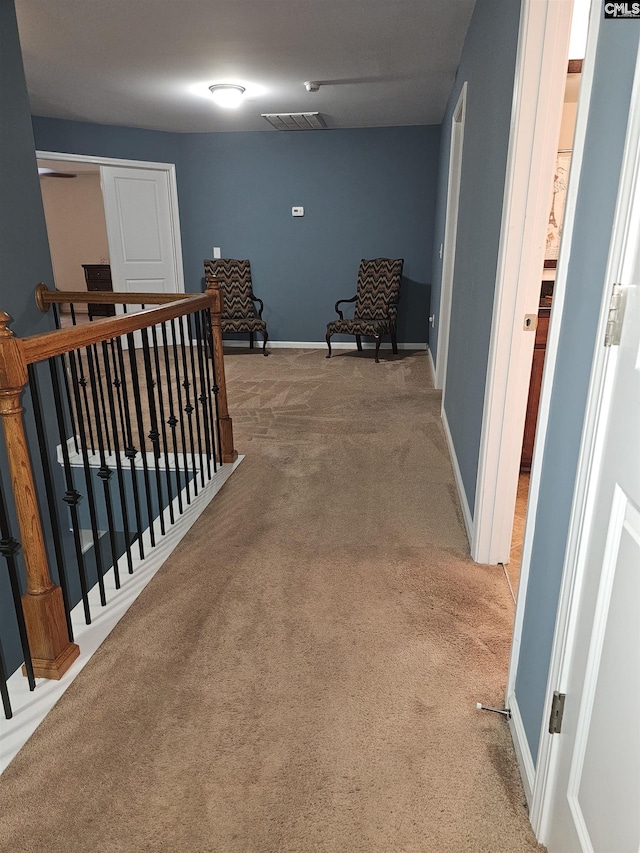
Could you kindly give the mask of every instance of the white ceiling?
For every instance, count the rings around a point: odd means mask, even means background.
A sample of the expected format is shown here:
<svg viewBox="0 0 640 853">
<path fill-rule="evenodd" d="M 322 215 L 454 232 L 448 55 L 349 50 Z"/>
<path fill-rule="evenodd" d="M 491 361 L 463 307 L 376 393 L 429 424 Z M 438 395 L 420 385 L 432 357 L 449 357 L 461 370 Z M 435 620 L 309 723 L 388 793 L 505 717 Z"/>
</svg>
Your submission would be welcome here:
<svg viewBox="0 0 640 853">
<path fill-rule="evenodd" d="M 458 63 L 475 0 L 101 0 L 15 0 L 28 88 L 33 115 L 180 132 L 270 130 L 260 113 L 321 111 L 329 128 L 432 124 L 441 121 Z M 240 108 L 230 112 L 213 104 L 207 86 L 216 82 L 236 82 L 246 87 L 245 100 Z M 321 82 L 320 91 L 310 94 L 303 86 L 308 79 Z"/>
</svg>

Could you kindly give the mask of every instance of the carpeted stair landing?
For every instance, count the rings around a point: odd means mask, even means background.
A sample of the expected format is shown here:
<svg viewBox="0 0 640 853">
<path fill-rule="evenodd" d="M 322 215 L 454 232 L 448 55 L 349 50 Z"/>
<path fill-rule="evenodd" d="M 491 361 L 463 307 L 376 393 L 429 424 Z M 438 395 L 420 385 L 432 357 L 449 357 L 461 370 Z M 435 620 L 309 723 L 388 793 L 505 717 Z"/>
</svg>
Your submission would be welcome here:
<svg viewBox="0 0 640 853">
<path fill-rule="evenodd" d="M 5 853 L 205 853 L 413 853 L 455 851 L 522 853 L 538 849 L 529 825 L 507 725 L 501 718 L 474 710 L 476 701 L 502 704 L 514 607 L 501 569 L 471 563 L 439 416 L 440 395 L 432 389 L 426 352 L 388 355 L 376 366 L 372 353 L 341 352 L 326 361 L 323 352 L 275 350 L 267 360 L 257 351 L 227 356 L 229 400 L 238 448 L 247 458 L 0 779 L 0 849 Z"/>
</svg>

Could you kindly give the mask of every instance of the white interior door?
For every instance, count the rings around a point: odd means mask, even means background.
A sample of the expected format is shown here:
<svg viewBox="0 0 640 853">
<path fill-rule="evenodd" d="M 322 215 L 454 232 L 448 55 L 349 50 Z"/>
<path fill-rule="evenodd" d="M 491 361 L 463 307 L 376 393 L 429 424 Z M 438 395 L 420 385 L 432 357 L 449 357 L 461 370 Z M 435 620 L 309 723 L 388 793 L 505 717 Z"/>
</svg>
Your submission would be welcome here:
<svg viewBox="0 0 640 853">
<path fill-rule="evenodd" d="M 165 170 L 102 165 L 101 174 L 110 256 L 112 278 L 114 291 L 139 292 L 183 292 L 179 232 L 176 226 L 177 218 L 176 201 L 173 195 L 169 172 Z"/>
<path fill-rule="evenodd" d="M 569 618 L 561 691 L 567 695 L 561 734 L 552 736 L 555 751 L 549 799 L 548 828 L 542 838 L 551 853 L 589 851 L 596 853 L 638 853 L 640 846 L 640 110 L 636 104 L 640 94 L 640 72 L 636 74 L 632 110 L 609 267 L 612 280 L 622 283 L 626 306 L 619 345 L 607 349 L 601 368 L 591 466 L 586 493 L 583 546 L 578 555 L 576 578 Z"/>
<path fill-rule="evenodd" d="M 441 285 L 440 315 L 438 330 L 438 341 L 436 357 L 435 388 L 443 390 L 443 406 L 449 343 L 449 339 L 455 259 L 462 163 L 467 84 L 466 81 L 463 86 L 452 118 L 447 202 Z"/>
</svg>

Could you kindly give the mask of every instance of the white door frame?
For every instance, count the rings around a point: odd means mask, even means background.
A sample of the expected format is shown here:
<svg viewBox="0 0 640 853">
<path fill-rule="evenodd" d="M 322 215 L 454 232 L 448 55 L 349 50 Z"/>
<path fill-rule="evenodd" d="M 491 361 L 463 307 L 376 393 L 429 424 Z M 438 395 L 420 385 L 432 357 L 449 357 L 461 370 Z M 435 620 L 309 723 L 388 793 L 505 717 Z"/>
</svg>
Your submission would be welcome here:
<svg viewBox="0 0 640 853">
<path fill-rule="evenodd" d="M 168 173 L 170 214 L 172 237 L 172 254 L 175 272 L 177 292 L 185 292 L 178 201 L 176 171 L 174 164 L 101 157 L 96 156 L 36 150 L 36 158 L 57 161 L 85 163 L 89 163 L 97 165 L 118 166 L 143 170 L 149 170 L 164 171 Z"/>
<path fill-rule="evenodd" d="M 527 331 L 523 327 L 525 315 L 537 315 L 544 257 L 544 248 L 563 105 L 573 0 L 523 0 L 517 54 L 511 126 L 486 385 L 471 545 L 472 559 L 482 563 L 508 562 L 509 558 L 528 391 L 535 336 L 534 327 Z M 553 373 L 555 353 L 547 346 L 545 373 Z M 558 315 L 558 295 L 555 289 L 550 333 L 553 337 L 554 315 Z M 543 444 L 544 428 L 539 420 L 537 445 Z"/>
<path fill-rule="evenodd" d="M 620 280 L 624 246 L 629 238 L 629 231 L 637 229 L 638 221 L 631 222 L 631 212 L 639 213 L 633 191 L 637 192 L 640 169 L 640 107 L 638 100 L 640 85 L 640 57 L 639 53 L 632 96 L 608 261 L 604 279 L 601 305 L 576 476 L 576 483 L 571 512 L 553 645 L 544 708 L 549 708 L 554 690 L 563 692 L 569 676 L 580 594 L 586 569 L 586 560 L 594 501 L 603 450 L 602 437 L 608 417 L 610 399 L 608 377 L 608 366 L 618 351 L 602 346 L 608 317 L 612 283 Z M 558 739 L 548 733 L 547 727 L 542 725 L 531 811 L 531 821 L 538 838 L 545 842 L 552 805 L 557 758 Z"/>
<path fill-rule="evenodd" d="M 540 773 L 544 766 L 544 760 L 540 752 L 536 765 L 530 751 L 514 691 L 518 665 L 533 541 L 540 488 L 541 474 L 549 417 L 553 382 L 566 289 L 566 284 L 576 210 L 579 179 L 583 159 L 586 130 L 593 80 L 597 40 L 600 24 L 601 4 L 593 1 L 590 14 L 589 32 L 582 72 L 571 167 L 572 176 L 568 186 L 563 227 L 563 234 L 554 287 L 553 306 L 548 338 L 539 407 L 538 421 L 531 472 L 527 513 L 519 585 L 505 703 L 512 710 L 511 729 L 530 809 L 530 819 L 536 834 L 539 826 L 538 805 L 541 792 L 539 787 Z"/>
<path fill-rule="evenodd" d="M 464 81 L 451 121 L 451 131 L 449 165 L 441 284 L 440 314 L 434 384 L 436 389 L 442 389 L 442 405 L 444 410 L 444 393 L 449 345 L 449 337 L 457 235 L 459 203 L 466 108 L 467 82 Z"/>
</svg>

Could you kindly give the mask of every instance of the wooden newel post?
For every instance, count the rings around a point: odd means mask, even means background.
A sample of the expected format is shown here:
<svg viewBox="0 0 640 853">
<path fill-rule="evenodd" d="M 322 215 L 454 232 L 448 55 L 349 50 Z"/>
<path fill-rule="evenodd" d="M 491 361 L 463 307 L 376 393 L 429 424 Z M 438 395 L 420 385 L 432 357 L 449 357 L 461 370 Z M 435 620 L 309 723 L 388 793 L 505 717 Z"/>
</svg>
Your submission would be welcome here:
<svg viewBox="0 0 640 853">
<path fill-rule="evenodd" d="M 222 450 L 222 462 L 227 463 L 234 462 L 238 457 L 238 453 L 234 448 L 232 422 L 228 412 L 226 385 L 225 375 L 221 319 L 222 311 L 222 292 L 218 280 L 215 276 L 206 275 L 206 294 L 212 297 L 212 304 L 210 310 L 212 329 L 215 381 L 218 388 L 217 400 L 220 425 L 220 434 Z"/>
<path fill-rule="evenodd" d="M 4 432 L 11 479 L 26 571 L 26 593 L 21 598 L 35 677 L 60 679 L 80 653 L 79 647 L 69 640 L 61 588 L 52 582 L 49 571 L 25 432 L 20 399 L 28 379 L 27 368 L 19 342 L 8 328 L 10 316 L 0 311 L 0 416 Z"/>
</svg>

